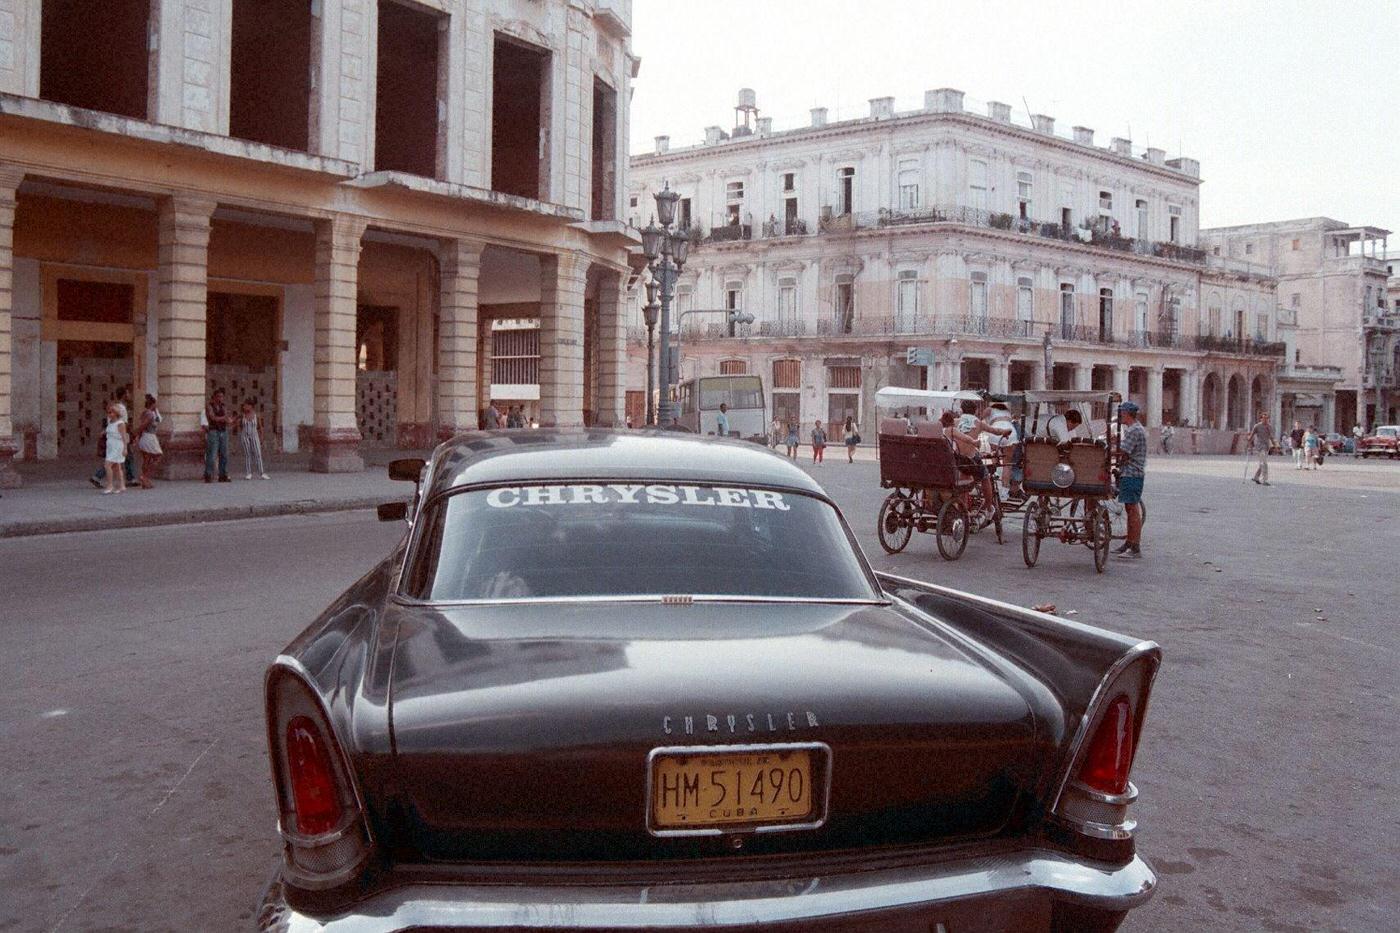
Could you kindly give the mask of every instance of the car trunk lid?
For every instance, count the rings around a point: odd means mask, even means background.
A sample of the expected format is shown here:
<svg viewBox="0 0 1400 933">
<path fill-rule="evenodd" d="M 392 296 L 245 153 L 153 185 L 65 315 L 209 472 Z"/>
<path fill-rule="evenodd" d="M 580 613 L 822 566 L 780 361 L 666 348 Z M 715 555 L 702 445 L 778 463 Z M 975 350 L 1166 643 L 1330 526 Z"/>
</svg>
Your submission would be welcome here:
<svg viewBox="0 0 1400 933">
<path fill-rule="evenodd" d="M 1019 795 L 1036 781 L 1035 722 L 1026 701 L 1007 680 L 948 635 L 890 606 L 873 604 L 592 602 L 542 603 L 459 607 L 438 611 L 400 609 L 391 705 L 395 750 L 393 805 L 406 833 L 399 842 L 414 855 L 436 860 L 598 860 L 722 855 L 735 841 L 721 836 L 660 837 L 648 829 L 648 759 L 657 749 L 816 744 L 814 780 L 824 780 L 822 762 L 830 748 L 829 808 L 819 828 L 744 836 L 744 851 L 777 852 L 957 838 L 993 833 L 1009 819 Z"/>
</svg>

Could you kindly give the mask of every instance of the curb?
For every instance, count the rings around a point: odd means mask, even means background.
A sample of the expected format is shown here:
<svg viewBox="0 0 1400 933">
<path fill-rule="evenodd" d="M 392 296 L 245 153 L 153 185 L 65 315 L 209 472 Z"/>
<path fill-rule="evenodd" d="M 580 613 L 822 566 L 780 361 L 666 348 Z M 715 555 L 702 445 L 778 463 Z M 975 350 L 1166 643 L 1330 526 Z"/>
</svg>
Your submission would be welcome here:
<svg viewBox="0 0 1400 933">
<path fill-rule="evenodd" d="M 247 519 L 351 511 L 373 508 L 387 499 L 383 494 L 335 500 L 303 500 L 242 506 L 226 506 L 185 511 L 110 515 L 31 521 L 22 521 L 0 524 L 0 539 L 131 528 L 194 524 Z"/>
</svg>

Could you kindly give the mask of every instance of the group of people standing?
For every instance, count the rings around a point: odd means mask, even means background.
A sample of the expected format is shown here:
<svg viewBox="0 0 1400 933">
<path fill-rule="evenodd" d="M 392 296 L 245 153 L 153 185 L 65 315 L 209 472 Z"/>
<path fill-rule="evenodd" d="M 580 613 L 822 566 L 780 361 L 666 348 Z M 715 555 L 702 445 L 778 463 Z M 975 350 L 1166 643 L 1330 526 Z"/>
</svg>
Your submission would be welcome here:
<svg viewBox="0 0 1400 933">
<path fill-rule="evenodd" d="M 157 400 L 153 395 L 146 394 L 143 410 L 134 429 L 131 425 L 128 404 L 131 389 L 128 385 L 106 406 L 104 426 L 98 440 L 98 451 L 103 463 L 88 480 L 105 495 L 124 492 L 129 485 L 143 489 L 153 488 L 152 477 L 163 452 L 155 431 L 162 419 Z"/>
<path fill-rule="evenodd" d="M 775 416 L 769 428 L 769 447 L 775 449 L 781 445 L 785 447 L 787 457 L 796 461 L 800 438 L 799 423 L 795 420 L 785 421 Z M 828 443 L 828 435 L 821 420 L 815 420 L 809 435 L 813 464 L 824 464 L 824 450 Z M 854 452 L 861 442 L 861 437 L 853 418 L 847 415 L 842 428 L 842 440 L 848 453 L 848 463 L 854 463 Z"/>
<path fill-rule="evenodd" d="M 128 406 L 130 391 L 129 385 L 109 402 L 105 412 L 106 418 L 98 445 L 103 464 L 89 480 L 105 494 L 122 493 L 129 485 L 144 489 L 153 488 L 156 468 L 164 453 L 156 431 L 163 419 L 156 396 L 146 393 L 143 409 L 133 427 Z M 255 473 L 265 480 L 272 478 L 266 471 L 260 443 L 261 420 L 255 399 L 247 398 L 235 413 L 226 404 L 224 390 L 218 389 L 213 392 L 199 419 L 204 441 L 204 482 L 228 482 L 229 433 L 238 432 L 244 455 L 245 479 L 251 480 Z"/>
<path fill-rule="evenodd" d="M 1315 470 L 1323 466 L 1323 461 L 1328 452 L 1326 442 L 1322 434 L 1311 425 L 1305 428 L 1300 422 L 1296 421 L 1289 435 L 1296 470 L 1310 469 Z"/>
<path fill-rule="evenodd" d="M 493 400 L 483 414 L 481 427 L 483 430 L 528 428 L 536 426 L 535 422 L 528 416 L 523 405 L 508 406 L 505 415 L 501 413 Z"/>
</svg>

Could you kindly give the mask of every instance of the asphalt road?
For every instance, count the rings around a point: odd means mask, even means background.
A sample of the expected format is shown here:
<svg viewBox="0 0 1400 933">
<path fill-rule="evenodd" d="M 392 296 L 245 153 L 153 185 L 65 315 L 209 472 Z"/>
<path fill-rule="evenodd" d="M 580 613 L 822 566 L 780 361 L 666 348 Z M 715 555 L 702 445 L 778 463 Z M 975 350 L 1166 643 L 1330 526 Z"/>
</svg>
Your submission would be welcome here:
<svg viewBox="0 0 1400 933">
<path fill-rule="evenodd" d="M 1000 548 L 988 534 L 974 537 L 960 563 L 943 563 L 929 536 L 917 536 L 904 554 L 888 558 L 874 540 L 874 516 L 881 498 L 875 465 L 834 461 L 813 471 L 838 499 L 876 566 L 1023 604 L 1054 602 L 1062 614 L 1158 641 L 1166 653 L 1134 774 L 1141 849 L 1160 871 L 1160 894 L 1126 923 L 1124 930 L 1365 931 L 1394 929 L 1400 905 L 1400 753 L 1396 750 L 1400 516 L 1400 469 L 1339 467 L 1334 474 L 1285 475 L 1269 490 L 1242 483 L 1235 469 L 1175 460 L 1148 478 L 1150 520 L 1140 563 L 1116 562 L 1097 576 L 1086 549 L 1047 541 L 1034 571 L 1022 566 L 1017 520 Z M 277 852 L 260 708 L 260 677 L 265 664 L 316 612 L 390 547 L 399 529 L 358 513 L 0 541 L 0 930 L 221 930 L 246 929 Z"/>
</svg>

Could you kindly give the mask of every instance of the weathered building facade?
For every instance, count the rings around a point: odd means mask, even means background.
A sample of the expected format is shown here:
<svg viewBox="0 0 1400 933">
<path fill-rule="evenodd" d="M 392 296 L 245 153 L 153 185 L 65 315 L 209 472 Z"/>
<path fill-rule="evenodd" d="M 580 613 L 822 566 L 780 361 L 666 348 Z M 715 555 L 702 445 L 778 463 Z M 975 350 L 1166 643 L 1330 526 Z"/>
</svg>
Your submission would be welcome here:
<svg viewBox="0 0 1400 933">
<path fill-rule="evenodd" d="M 1388 266 L 1383 254 L 1389 231 L 1377 227 L 1353 226 L 1324 217 L 1202 230 L 1202 244 L 1223 262 L 1277 278 L 1280 305 L 1289 319 L 1296 319 L 1296 332 L 1288 357 L 1289 383 L 1282 392 L 1286 419 L 1314 423 L 1323 430 L 1349 432 L 1354 424 L 1394 423 L 1400 401 L 1400 311 L 1386 302 Z M 1336 380 L 1330 385 L 1315 377 L 1330 377 L 1336 370 Z M 1301 384 L 1294 375 L 1306 376 L 1312 384 Z"/>
<path fill-rule="evenodd" d="M 973 108 L 959 90 L 930 90 L 921 109 L 896 113 L 891 97 L 871 100 L 869 117 L 830 123 L 823 109 L 813 110 L 811 126 L 780 132 L 740 108 L 742 123 L 733 134 L 710 127 L 704 144 L 673 150 L 662 136 L 653 152 L 633 157 L 628 219 L 645 225 L 651 196 L 667 183 L 681 194 L 680 217 L 691 222 L 697 240 L 676 292 L 684 338 L 683 376 L 744 371 L 763 375 L 774 413 L 805 424 L 854 416 L 869 436 L 875 424 L 872 395 L 880 386 L 929 384 L 1011 390 L 1041 386 L 1114 389 L 1143 405 L 1149 424 L 1186 423 L 1201 428 L 1198 447 L 1219 445 L 1213 430 L 1246 428 L 1255 409 L 1275 406 L 1275 370 L 1281 359 L 1273 278 L 1223 267 L 1197 247 L 1199 166 L 1189 158 L 1168 159 L 1161 149 L 1137 150 L 1124 138 L 1096 146 L 1091 128 L 1059 133 L 1051 117 L 1037 114 L 1022 126 L 1000 102 Z M 645 386 L 645 352 L 636 308 L 628 386 Z M 904 363 L 909 346 L 933 348 L 936 362 L 927 374 Z M 730 327 L 720 312 L 735 307 L 755 315 L 754 325 Z M 1243 312 L 1234 317 L 1202 311 L 1215 303 Z"/>
<path fill-rule="evenodd" d="M 160 397 L 169 473 L 199 472 L 199 412 L 212 387 L 256 401 L 280 449 L 310 448 L 315 470 L 358 469 L 362 443 L 419 447 L 448 432 L 473 428 L 497 384 L 545 424 L 618 423 L 623 411 L 627 254 L 635 238 L 622 221 L 628 100 L 637 62 L 629 50 L 630 0 L 117 0 L 94 5 L 43 0 L 0 0 L 0 479 L 15 482 L 9 459 L 89 453 L 105 400 L 123 384 Z"/>
</svg>

